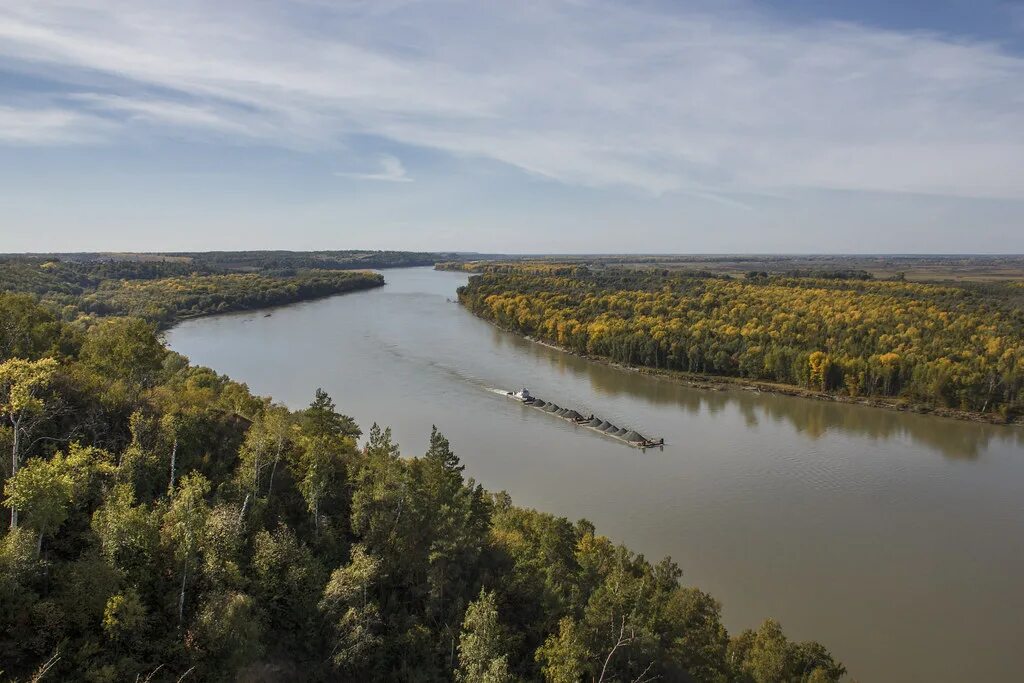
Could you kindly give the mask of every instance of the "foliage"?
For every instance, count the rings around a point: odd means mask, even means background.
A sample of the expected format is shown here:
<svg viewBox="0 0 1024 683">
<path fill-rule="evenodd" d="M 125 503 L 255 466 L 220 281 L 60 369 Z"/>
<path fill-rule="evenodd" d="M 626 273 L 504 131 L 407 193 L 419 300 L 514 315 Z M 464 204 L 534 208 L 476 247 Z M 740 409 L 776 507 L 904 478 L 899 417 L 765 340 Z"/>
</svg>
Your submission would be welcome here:
<svg viewBox="0 0 1024 683">
<path fill-rule="evenodd" d="M 939 406 L 1013 416 L 1024 408 L 1024 313 L 1012 284 L 944 285 L 840 277 L 824 278 L 761 276 L 741 280 L 690 273 L 612 269 L 593 271 L 574 265 L 572 272 L 562 272 L 556 264 L 547 264 L 548 271 L 531 264 L 492 265 L 459 291 L 460 301 L 476 314 L 502 326 L 583 353 L 629 365 L 750 378 L 854 396 L 899 397 Z"/>
<path fill-rule="evenodd" d="M 5 482 L 6 504 L 21 507 L 25 524 L 0 532 L 0 653 L 5 675 L 24 681 L 49 659 L 53 680 L 180 680 L 188 671 L 195 680 L 248 680 L 274 670 L 299 680 L 507 681 L 544 679 L 557 682 L 669 680 L 726 681 L 837 681 L 844 670 L 818 643 L 791 643 L 774 622 L 731 640 L 721 622 L 719 604 L 701 591 L 680 585 L 680 570 L 669 560 L 654 564 L 597 534 L 592 525 L 514 507 L 506 494 L 492 495 L 464 476 L 464 467 L 447 439 L 435 428 L 421 457 L 403 457 L 389 430 L 374 425 L 361 446 L 358 428 L 321 389 L 306 410 L 293 412 L 251 395 L 243 385 L 188 363 L 158 343 L 155 326 L 135 319 L 105 321 L 82 332 L 39 311 L 23 310 L 17 319 L 30 327 L 52 325 L 42 337 L 16 330 L 7 335 L 26 356 L 5 359 L 6 373 L 22 382 L 45 373 L 45 393 L 5 389 L 5 404 L 44 409 L 22 451 L 22 467 Z M 47 404 L 67 407 L 60 414 L 45 411 Z"/>
<path fill-rule="evenodd" d="M 271 261 L 213 254 L 180 256 L 167 260 L 134 260 L 73 255 L 78 261 L 27 257 L 0 259 L 0 290 L 34 296 L 10 297 L 0 302 L 0 314 L 18 327 L 0 325 L 0 359 L 14 355 L 32 357 L 25 350 L 54 343 L 54 314 L 30 305 L 34 297 L 40 299 L 67 320 L 85 316 L 136 316 L 162 327 L 185 318 L 214 313 L 262 308 L 379 286 L 384 282 L 382 275 L 350 268 L 370 268 L 403 261 L 400 257 L 329 260 L 312 260 L 300 269 L 301 259 L 281 257 Z M 19 329 L 22 339 L 11 338 L 9 329 Z M 26 311 L 36 311 L 34 320 L 23 320 Z M 293 264 L 285 268 L 278 267 L 284 263 Z"/>
</svg>

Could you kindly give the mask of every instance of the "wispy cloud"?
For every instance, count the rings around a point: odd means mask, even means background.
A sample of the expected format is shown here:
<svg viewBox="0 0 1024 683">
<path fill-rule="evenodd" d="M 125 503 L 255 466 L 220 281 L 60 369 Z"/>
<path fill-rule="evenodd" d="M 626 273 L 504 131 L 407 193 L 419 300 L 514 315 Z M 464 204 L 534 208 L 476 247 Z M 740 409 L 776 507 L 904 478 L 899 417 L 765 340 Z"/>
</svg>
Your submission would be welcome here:
<svg viewBox="0 0 1024 683">
<path fill-rule="evenodd" d="M 405 168 L 400 159 L 391 155 L 382 155 L 379 160 L 379 171 L 375 172 L 336 172 L 338 176 L 371 181 L 398 182 L 410 182 L 414 179 L 408 176 Z"/>
<path fill-rule="evenodd" d="M 0 105 L 0 144 L 40 146 L 88 143 L 94 143 L 104 139 L 110 128 L 108 123 L 95 117 L 84 115 L 73 110 L 50 107 L 12 107 Z"/>
<path fill-rule="evenodd" d="M 70 85 L 53 93 L 50 122 L 29 130 L 10 123 L 0 139 L 30 143 L 74 142 L 96 136 L 96 114 L 125 126 L 144 125 L 230 136 L 303 149 L 340 147 L 352 135 L 371 135 L 456 155 L 492 159 L 559 182 L 589 186 L 623 186 L 651 193 L 686 192 L 718 196 L 817 188 L 1024 199 L 1024 60 L 993 43 L 973 42 L 933 33 L 888 31 L 847 23 L 783 24 L 759 14 L 753 5 L 726 10 L 676 4 L 661 12 L 600 0 L 485 4 L 460 0 L 398 0 L 377 3 L 275 2 L 262 3 L 137 0 L 39 0 L 0 7 L 0 54 L 12 69 Z M 367 176 L 379 180 L 406 180 L 398 160 Z M 76 93 L 76 111 L 59 109 Z"/>
</svg>

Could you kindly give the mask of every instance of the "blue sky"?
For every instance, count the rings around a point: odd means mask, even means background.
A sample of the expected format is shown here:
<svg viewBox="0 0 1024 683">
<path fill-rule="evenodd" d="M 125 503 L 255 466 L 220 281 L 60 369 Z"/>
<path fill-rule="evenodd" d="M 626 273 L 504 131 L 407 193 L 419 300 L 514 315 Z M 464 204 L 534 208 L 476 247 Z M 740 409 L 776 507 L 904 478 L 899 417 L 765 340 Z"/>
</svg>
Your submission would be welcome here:
<svg viewBox="0 0 1024 683">
<path fill-rule="evenodd" d="M 178 0 L 0 0 L 0 251 L 383 248 L 525 252 L 957 252 L 1024 253 L 1024 2 L 888 1 L 580 0 L 504 2 L 440 0 Z"/>
</svg>

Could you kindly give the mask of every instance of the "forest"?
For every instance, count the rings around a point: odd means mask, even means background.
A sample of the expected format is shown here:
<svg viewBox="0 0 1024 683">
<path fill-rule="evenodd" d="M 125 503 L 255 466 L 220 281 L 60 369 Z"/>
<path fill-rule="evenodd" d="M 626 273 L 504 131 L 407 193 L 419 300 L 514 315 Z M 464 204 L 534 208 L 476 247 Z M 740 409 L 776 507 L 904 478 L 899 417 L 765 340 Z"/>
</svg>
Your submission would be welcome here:
<svg viewBox="0 0 1024 683">
<path fill-rule="evenodd" d="M 845 670 L 820 643 L 790 641 L 775 620 L 732 635 L 723 627 L 719 602 L 700 589 L 683 584 L 680 567 L 667 558 L 656 564 L 599 534 L 593 525 L 516 507 L 505 493 L 488 493 L 467 476 L 450 443 L 435 429 L 424 454 L 402 454 L 387 429 L 372 425 L 365 435 L 326 392 L 311 388 L 309 407 L 293 411 L 250 393 L 246 386 L 198 366 L 161 345 L 155 322 L 129 317 L 82 317 L 70 322 L 29 294 L 0 293 L 0 439 L 4 521 L 0 538 L 0 680 L 170 681 L 297 680 L 634 682 L 647 681 L 817 682 L 840 680 Z"/>
<path fill-rule="evenodd" d="M 463 263 L 442 266 L 479 272 L 459 292 L 459 300 L 477 315 L 501 326 L 585 354 L 626 365 L 778 383 L 846 397 L 883 397 L 992 415 L 1007 421 L 1019 418 L 1024 407 L 1024 307 L 1021 282 L 951 283 L 918 283 L 897 278 L 881 280 L 861 271 L 771 273 L 752 270 L 741 278 L 707 272 L 660 269 L 593 268 L 577 263 L 528 262 L 503 264 Z"/>
<path fill-rule="evenodd" d="M 30 293 L 57 310 L 63 319 L 72 320 L 80 316 L 115 315 L 140 317 L 165 327 L 184 318 L 280 305 L 384 285 L 384 276 L 366 271 L 318 269 L 290 271 L 226 272 L 181 261 L 64 261 L 23 257 L 0 260 L 0 291 Z"/>
</svg>

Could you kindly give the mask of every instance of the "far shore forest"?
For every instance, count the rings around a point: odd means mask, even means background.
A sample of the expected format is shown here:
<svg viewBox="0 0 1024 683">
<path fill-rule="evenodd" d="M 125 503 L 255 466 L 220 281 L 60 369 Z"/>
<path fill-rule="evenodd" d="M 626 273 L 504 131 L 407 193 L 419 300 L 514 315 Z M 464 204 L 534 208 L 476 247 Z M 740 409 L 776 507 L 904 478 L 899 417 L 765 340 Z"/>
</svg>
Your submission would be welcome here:
<svg viewBox="0 0 1024 683">
<path fill-rule="evenodd" d="M 1020 420 L 1024 406 L 1024 280 L 909 282 L 898 274 L 883 280 L 857 269 L 824 270 L 750 271 L 739 277 L 718 272 L 556 261 L 439 263 L 438 268 L 477 272 L 459 292 L 459 300 L 473 313 L 498 325 L 581 354 L 631 366 L 790 385 L 839 397 L 891 399 L 902 403 L 964 411 L 1003 421 Z"/>
</svg>

